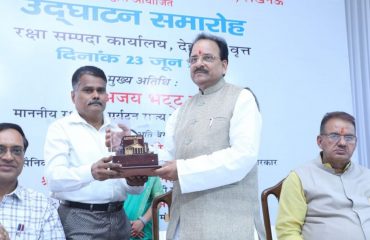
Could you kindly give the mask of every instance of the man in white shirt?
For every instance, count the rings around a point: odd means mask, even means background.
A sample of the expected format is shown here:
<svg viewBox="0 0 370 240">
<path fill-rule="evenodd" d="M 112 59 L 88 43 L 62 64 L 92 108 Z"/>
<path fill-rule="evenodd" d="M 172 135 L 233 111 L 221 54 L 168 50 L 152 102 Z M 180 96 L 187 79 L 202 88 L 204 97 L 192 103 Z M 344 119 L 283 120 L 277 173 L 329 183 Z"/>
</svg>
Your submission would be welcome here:
<svg viewBox="0 0 370 240">
<path fill-rule="evenodd" d="M 168 162 L 161 168 L 155 171 L 159 176 L 174 183 L 170 222 L 167 231 L 167 239 L 253 239 L 255 220 L 259 222 L 257 168 L 256 164 L 260 141 L 261 127 L 261 117 L 254 96 L 250 91 L 225 82 L 224 78 L 228 64 L 228 46 L 224 39 L 212 35 L 200 34 L 193 43 L 190 50 L 189 59 L 192 80 L 199 88 L 199 92 L 172 114 L 166 127 L 166 147 L 173 160 Z"/>
<path fill-rule="evenodd" d="M 147 178 L 138 178 L 134 177 L 123 179 L 119 179 L 119 172 L 112 170 L 119 166 L 111 162 L 112 158 L 109 154 L 108 149 L 105 145 L 106 130 L 112 127 L 109 118 L 103 114 L 109 97 L 106 91 L 107 79 L 105 73 L 99 68 L 92 66 L 85 66 L 76 70 L 72 77 L 72 86 L 71 97 L 76 109 L 72 114 L 56 121 L 49 126 L 44 148 L 45 164 L 45 173 L 52 196 L 62 201 L 58 209 L 66 235 L 68 239 L 129 239 L 130 233 L 130 224 L 122 208 L 122 203 L 126 197 L 127 193 L 138 194 L 143 190 L 143 186 Z"/>
</svg>

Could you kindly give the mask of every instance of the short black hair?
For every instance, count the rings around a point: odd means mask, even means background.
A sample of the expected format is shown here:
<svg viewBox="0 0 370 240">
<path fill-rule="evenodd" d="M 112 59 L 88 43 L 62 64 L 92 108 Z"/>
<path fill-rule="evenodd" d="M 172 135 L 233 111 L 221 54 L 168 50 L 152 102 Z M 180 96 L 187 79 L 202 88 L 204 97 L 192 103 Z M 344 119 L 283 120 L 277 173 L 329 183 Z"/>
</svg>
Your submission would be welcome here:
<svg viewBox="0 0 370 240">
<path fill-rule="evenodd" d="M 0 132 L 4 130 L 11 129 L 13 129 L 19 132 L 21 135 L 23 139 L 23 143 L 24 151 L 26 151 L 28 147 L 28 141 L 22 129 L 19 125 L 12 123 L 8 123 L 4 122 L 6 123 L 0 123 Z"/>
<path fill-rule="evenodd" d="M 107 78 L 103 70 L 97 67 L 93 66 L 82 66 L 75 71 L 72 77 L 72 85 L 73 89 L 75 89 L 80 80 L 80 77 L 85 74 L 91 75 L 93 76 L 102 78 L 105 82 L 107 82 Z"/>
<path fill-rule="evenodd" d="M 341 111 L 335 111 L 333 112 L 329 112 L 325 114 L 321 122 L 320 127 L 320 134 L 325 134 L 325 126 L 328 121 L 332 119 L 340 119 L 344 121 L 346 121 L 352 124 L 353 125 L 355 130 L 356 130 L 355 118 L 351 115 L 345 112 Z"/>
<path fill-rule="evenodd" d="M 226 40 L 223 38 L 215 35 L 204 33 L 199 33 L 191 45 L 189 51 L 189 58 L 191 55 L 192 49 L 194 44 L 198 41 L 201 40 L 209 40 L 213 41 L 218 45 L 220 52 L 220 57 L 221 61 L 226 60 L 228 63 L 228 53 L 229 55 L 228 46 Z"/>
</svg>

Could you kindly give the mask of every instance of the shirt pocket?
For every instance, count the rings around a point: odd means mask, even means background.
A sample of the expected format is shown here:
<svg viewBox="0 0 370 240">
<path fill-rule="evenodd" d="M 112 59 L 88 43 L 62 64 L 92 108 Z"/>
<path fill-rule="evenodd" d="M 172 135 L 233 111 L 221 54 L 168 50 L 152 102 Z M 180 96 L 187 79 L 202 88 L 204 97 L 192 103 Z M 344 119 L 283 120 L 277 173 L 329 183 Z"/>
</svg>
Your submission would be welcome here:
<svg viewBox="0 0 370 240">
<path fill-rule="evenodd" d="M 228 134 L 230 123 L 228 118 L 224 116 L 216 116 L 210 118 L 209 121 L 207 128 L 208 128 L 208 131 L 207 131 L 209 138 L 214 140 L 219 138 L 222 136 L 228 136 Z M 226 134 L 225 132 L 226 130 Z"/>
</svg>

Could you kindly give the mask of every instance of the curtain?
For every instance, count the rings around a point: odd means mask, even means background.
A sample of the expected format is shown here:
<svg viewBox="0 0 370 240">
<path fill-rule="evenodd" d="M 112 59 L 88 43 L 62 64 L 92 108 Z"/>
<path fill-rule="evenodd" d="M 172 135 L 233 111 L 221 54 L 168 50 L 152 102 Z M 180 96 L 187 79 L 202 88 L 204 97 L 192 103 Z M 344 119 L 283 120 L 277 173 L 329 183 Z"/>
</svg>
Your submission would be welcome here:
<svg viewBox="0 0 370 240">
<path fill-rule="evenodd" d="M 358 160 L 360 164 L 369 168 L 370 168 L 370 0 L 345 0 L 345 5 L 348 43 L 350 70 L 351 86 L 354 114 L 356 118 L 356 124 L 358 140 L 357 145 L 357 150 Z"/>
</svg>

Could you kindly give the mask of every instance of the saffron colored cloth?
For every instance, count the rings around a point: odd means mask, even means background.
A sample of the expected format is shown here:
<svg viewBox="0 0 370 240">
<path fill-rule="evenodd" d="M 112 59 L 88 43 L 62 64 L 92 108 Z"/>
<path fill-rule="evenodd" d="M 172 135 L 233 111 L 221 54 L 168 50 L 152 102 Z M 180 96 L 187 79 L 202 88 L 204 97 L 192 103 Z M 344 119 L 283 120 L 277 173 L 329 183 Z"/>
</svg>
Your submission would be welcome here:
<svg viewBox="0 0 370 240">
<path fill-rule="evenodd" d="M 321 157 L 305 165 L 304 171 L 308 172 L 313 169 L 322 175 L 309 175 L 312 182 L 316 182 L 319 187 L 314 186 L 313 191 L 304 187 L 304 183 L 298 174 L 297 170 L 291 172 L 284 182 L 280 196 L 279 205 L 279 210 L 276 225 L 276 232 L 279 240 L 289 240 L 318 239 L 318 237 L 310 237 L 304 234 L 320 234 L 325 235 L 327 239 L 370 239 L 370 232 L 366 226 L 370 223 L 370 189 L 369 185 L 370 181 L 370 174 L 369 170 L 356 165 L 356 163 L 350 162 L 345 168 L 343 173 L 335 173 L 334 169 L 328 163 L 322 164 Z M 317 226 L 320 228 L 320 232 L 310 229 Z M 305 227 L 311 230 L 305 232 Z M 339 231 L 343 229 L 342 233 Z"/>
</svg>

